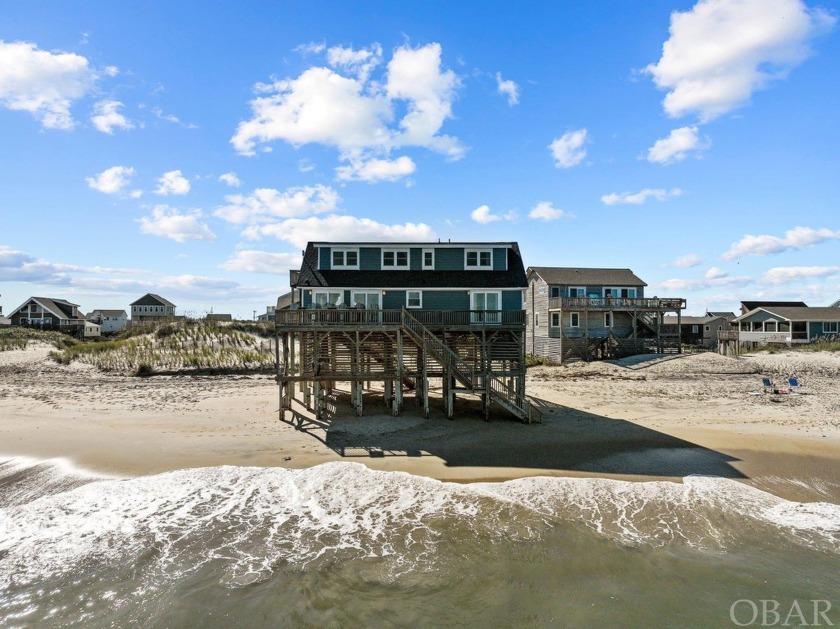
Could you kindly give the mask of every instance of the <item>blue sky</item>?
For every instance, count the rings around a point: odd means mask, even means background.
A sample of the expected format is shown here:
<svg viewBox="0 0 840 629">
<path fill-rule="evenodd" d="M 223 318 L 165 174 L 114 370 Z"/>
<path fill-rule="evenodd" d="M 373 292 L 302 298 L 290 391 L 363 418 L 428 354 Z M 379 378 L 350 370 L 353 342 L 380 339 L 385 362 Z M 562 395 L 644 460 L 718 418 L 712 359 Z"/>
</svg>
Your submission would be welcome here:
<svg viewBox="0 0 840 629">
<path fill-rule="evenodd" d="M 6 314 L 32 295 L 65 298 L 89 309 L 122 308 L 149 291 L 175 302 L 180 313 L 229 312 L 248 319 L 288 290 L 288 269 L 297 267 L 306 240 L 434 240 L 519 241 L 526 265 L 629 267 L 649 284 L 648 295 L 687 297 L 689 314 L 735 309 L 741 299 L 796 299 L 819 307 L 840 299 L 840 123 L 839 5 L 782 0 L 706 0 L 698 2 L 403 3 L 399 2 L 108 3 L 0 2 L 0 296 Z"/>
</svg>

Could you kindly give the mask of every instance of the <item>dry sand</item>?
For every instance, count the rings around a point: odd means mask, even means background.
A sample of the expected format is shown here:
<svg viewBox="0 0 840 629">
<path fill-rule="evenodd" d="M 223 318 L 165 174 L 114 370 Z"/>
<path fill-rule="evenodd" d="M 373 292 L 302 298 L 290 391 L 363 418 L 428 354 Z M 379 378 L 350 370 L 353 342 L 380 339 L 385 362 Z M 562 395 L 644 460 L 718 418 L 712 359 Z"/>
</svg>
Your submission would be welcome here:
<svg viewBox="0 0 840 629">
<path fill-rule="evenodd" d="M 343 391 L 337 392 L 331 417 L 317 423 L 300 405 L 281 422 L 278 417 L 278 388 L 270 376 L 162 376 L 143 378 L 105 374 L 82 364 L 57 365 L 48 358 L 49 346 L 32 342 L 27 349 L 0 352 L 0 458 L 22 455 L 67 458 L 80 467 L 117 475 L 149 474 L 187 467 L 233 465 L 304 467 L 335 460 L 360 462 L 376 469 L 405 471 L 451 481 L 500 480 L 532 475 L 598 476 L 632 480 L 677 479 L 693 474 L 709 474 L 744 480 L 788 497 L 812 500 L 840 498 L 840 354 L 792 352 L 752 355 L 735 359 L 708 353 L 673 357 L 636 357 L 615 363 L 577 363 L 529 370 L 527 390 L 545 410 L 542 425 L 523 425 L 497 408 L 490 423 L 483 422 L 478 399 L 458 399 L 454 421 L 445 419 L 440 398 L 433 399 L 431 418 L 425 419 L 408 396 L 404 413 L 395 418 L 386 413 L 381 393 L 366 394 L 365 416 L 356 418 Z M 763 394 L 761 376 L 782 379 L 794 372 L 805 385 L 798 394 Z"/>
</svg>

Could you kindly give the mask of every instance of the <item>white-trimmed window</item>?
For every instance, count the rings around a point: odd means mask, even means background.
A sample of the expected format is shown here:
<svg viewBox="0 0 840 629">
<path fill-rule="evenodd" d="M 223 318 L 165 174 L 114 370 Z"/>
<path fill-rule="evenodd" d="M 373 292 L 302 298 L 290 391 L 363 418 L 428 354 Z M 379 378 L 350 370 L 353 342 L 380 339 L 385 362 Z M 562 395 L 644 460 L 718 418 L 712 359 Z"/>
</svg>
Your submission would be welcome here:
<svg viewBox="0 0 840 629">
<path fill-rule="evenodd" d="M 434 270 L 435 266 L 435 249 L 422 249 L 422 270 Z"/>
<path fill-rule="evenodd" d="M 551 327 L 560 327 L 561 323 L 561 316 L 559 312 L 552 312 L 551 315 Z"/>
<path fill-rule="evenodd" d="M 422 291 L 416 290 L 408 290 L 406 293 L 406 308 L 422 308 Z"/>
<path fill-rule="evenodd" d="M 553 286 L 549 288 L 551 289 L 549 294 L 550 298 L 557 298 L 561 296 L 561 288 L 557 286 Z"/>
<path fill-rule="evenodd" d="M 352 292 L 352 306 L 357 307 L 361 306 L 367 309 L 379 309 L 381 306 L 381 293 L 377 291 L 366 292 Z"/>
<path fill-rule="evenodd" d="M 572 298 L 581 298 L 586 297 L 586 287 L 568 287 L 568 296 Z"/>
<path fill-rule="evenodd" d="M 691 329 L 692 334 L 696 334 L 699 333 L 699 326 L 697 325 L 693 325 L 692 324 Z"/>
<path fill-rule="evenodd" d="M 823 322 L 823 333 L 837 333 L 839 327 L 838 322 L 834 321 L 835 322 Z"/>
<path fill-rule="evenodd" d="M 604 315 L 604 327 L 609 328 L 613 327 L 613 317 L 611 312 L 605 312 Z"/>
<path fill-rule="evenodd" d="M 313 304 L 318 308 L 324 308 L 330 306 L 338 306 L 343 300 L 343 291 L 314 291 L 313 296 Z"/>
<path fill-rule="evenodd" d="M 331 254 L 331 269 L 359 269 L 359 254 L 358 249 L 339 249 L 333 248 Z"/>
<path fill-rule="evenodd" d="M 381 264 L 383 269 L 409 269 L 409 249 L 384 249 L 382 252 L 382 262 Z"/>
<path fill-rule="evenodd" d="M 467 249 L 465 252 L 465 269 L 485 269 L 492 270 L 493 266 L 492 259 L 492 249 Z"/>
<path fill-rule="evenodd" d="M 570 327 L 580 327 L 580 314 L 577 312 L 571 312 L 570 315 Z"/>
<path fill-rule="evenodd" d="M 501 307 L 501 291 L 476 291 L 471 293 L 471 310 L 474 311 L 471 319 L 473 323 L 499 323 L 501 319 L 500 315 Z"/>
<path fill-rule="evenodd" d="M 704 332 L 709 332 L 711 328 L 710 327 L 709 325 L 705 325 L 704 330 L 706 331 Z"/>
</svg>

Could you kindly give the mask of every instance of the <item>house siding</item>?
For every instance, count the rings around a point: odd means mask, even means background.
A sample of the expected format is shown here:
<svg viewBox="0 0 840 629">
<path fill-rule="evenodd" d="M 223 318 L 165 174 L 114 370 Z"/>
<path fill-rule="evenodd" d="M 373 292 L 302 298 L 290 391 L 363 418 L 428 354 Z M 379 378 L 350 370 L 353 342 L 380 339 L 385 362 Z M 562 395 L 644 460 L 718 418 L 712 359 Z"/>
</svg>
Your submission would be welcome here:
<svg viewBox="0 0 840 629">
<path fill-rule="evenodd" d="M 383 308 L 386 309 L 402 309 L 406 304 L 406 291 L 401 291 L 387 290 L 382 298 Z"/>
<path fill-rule="evenodd" d="M 526 296 L 526 317 L 528 333 L 526 335 L 526 354 L 545 355 L 546 341 L 550 335 L 550 330 L 548 316 L 548 302 L 549 294 L 548 285 L 538 275 L 534 275 L 529 283 Z M 535 316 L 539 312 L 539 325 L 535 325 Z M 559 337 L 559 328 L 556 333 Z"/>
<path fill-rule="evenodd" d="M 522 310 L 522 290 L 514 290 L 510 291 L 502 291 L 502 310 Z"/>
<path fill-rule="evenodd" d="M 505 248 L 495 248 L 492 250 L 493 266 L 493 271 L 502 271 L 506 270 L 507 266 L 507 260 L 508 250 Z"/>
<path fill-rule="evenodd" d="M 463 248 L 441 248 L 435 252 L 435 270 L 439 271 L 458 270 L 464 270 L 464 258 L 465 254 Z"/>
<path fill-rule="evenodd" d="M 359 249 L 359 270 L 380 270 L 381 266 L 381 248 L 365 247 Z"/>
<path fill-rule="evenodd" d="M 436 290 L 432 291 L 423 291 L 423 310 L 441 310 L 464 311 L 470 309 L 470 296 L 468 292 L 464 290 Z"/>
</svg>

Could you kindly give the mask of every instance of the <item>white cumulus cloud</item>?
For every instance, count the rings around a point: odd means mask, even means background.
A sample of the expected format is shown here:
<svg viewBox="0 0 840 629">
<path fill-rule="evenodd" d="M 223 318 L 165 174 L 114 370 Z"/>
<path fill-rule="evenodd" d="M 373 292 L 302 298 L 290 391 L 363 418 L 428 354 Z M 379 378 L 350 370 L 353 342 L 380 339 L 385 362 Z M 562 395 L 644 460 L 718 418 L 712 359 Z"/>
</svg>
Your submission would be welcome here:
<svg viewBox="0 0 840 629">
<path fill-rule="evenodd" d="M 158 186 L 154 192 L 159 195 L 163 196 L 174 195 L 183 195 L 188 193 L 191 187 L 189 181 L 185 178 L 180 170 L 174 170 L 164 173 L 158 180 Z"/>
<path fill-rule="evenodd" d="M 567 132 L 562 136 L 554 140 L 549 146 L 550 151 L 554 159 L 555 167 L 560 168 L 570 168 L 579 164 L 585 159 L 586 153 L 585 145 L 588 135 L 586 128 L 576 130 Z"/>
<path fill-rule="evenodd" d="M 327 49 L 327 61 L 333 67 L 344 70 L 354 75 L 362 82 L 366 82 L 373 70 L 382 63 L 382 47 L 378 43 L 373 45 L 368 49 L 363 48 L 357 50 L 350 47 L 335 46 Z"/>
<path fill-rule="evenodd" d="M 241 183 L 237 175 L 233 172 L 229 172 L 223 174 L 219 176 L 218 181 L 222 182 L 231 187 L 240 187 Z"/>
<path fill-rule="evenodd" d="M 623 193 L 612 193 L 602 196 L 601 200 L 604 204 L 609 205 L 626 204 L 639 205 L 644 204 L 650 197 L 660 202 L 675 197 L 682 196 L 682 190 L 678 188 L 674 188 L 670 190 L 659 188 L 654 189 L 650 188 L 646 188 L 636 193 L 625 192 Z"/>
<path fill-rule="evenodd" d="M 798 266 L 796 267 L 777 267 L 769 269 L 762 278 L 765 283 L 775 285 L 779 285 L 791 283 L 797 281 L 818 278 L 825 278 L 835 275 L 840 271 L 840 267 L 836 266 L 816 266 L 806 267 Z"/>
<path fill-rule="evenodd" d="M 712 267 L 707 270 L 704 277 L 708 280 L 715 280 L 723 278 L 728 277 L 728 272 L 718 267 Z"/>
<path fill-rule="evenodd" d="M 133 167 L 119 166 L 114 166 L 101 172 L 95 176 L 86 178 L 86 182 L 89 187 L 100 192 L 107 194 L 120 194 L 130 182 L 135 173 Z"/>
<path fill-rule="evenodd" d="M 365 181 L 371 183 L 381 181 L 396 181 L 414 173 L 417 167 L 410 157 L 402 156 L 394 160 L 373 158 L 365 160 L 350 158 L 350 164 L 336 168 L 337 179 L 344 181 Z"/>
<path fill-rule="evenodd" d="M 840 231 L 834 231 L 827 228 L 817 229 L 799 226 L 787 231 L 783 237 L 768 235 L 746 235 L 740 240 L 732 244 L 729 250 L 722 255 L 723 259 L 730 260 L 750 255 L 759 256 L 779 253 L 788 250 L 800 250 L 827 241 L 840 239 Z"/>
<path fill-rule="evenodd" d="M 329 241 L 342 242 L 365 241 L 412 242 L 428 242 L 437 239 L 435 232 L 425 223 L 410 223 L 391 225 L 380 223 L 371 219 L 337 215 L 329 215 L 325 217 L 293 218 L 280 222 L 263 225 L 254 225 L 245 230 L 244 235 L 252 239 L 258 239 L 264 236 L 270 236 L 303 249 L 309 241 Z"/>
<path fill-rule="evenodd" d="M 258 146 L 280 139 L 295 146 L 316 143 L 337 147 L 342 158 L 363 151 L 385 155 L 393 148 L 413 146 L 426 148 L 458 160 L 465 150 L 457 139 L 440 133 L 441 127 L 452 114 L 452 104 L 460 81 L 453 71 L 442 69 L 440 44 L 433 43 L 417 48 L 406 46 L 398 48 L 387 65 L 385 76 L 378 80 L 369 79 L 369 74 L 380 62 L 381 50 L 378 46 L 360 50 L 337 47 L 328 49 L 327 56 L 331 67 L 311 67 L 298 76 L 256 86 L 257 97 L 251 102 L 252 117 L 240 123 L 231 141 L 235 149 L 242 154 L 253 154 Z M 405 113 L 398 118 L 397 111 Z"/>
<path fill-rule="evenodd" d="M 499 94 L 506 96 L 509 106 L 513 106 L 519 103 L 519 87 L 513 80 L 504 80 L 500 72 L 496 72 L 497 87 Z"/>
<path fill-rule="evenodd" d="M 122 102 L 114 100 L 104 100 L 97 102 L 94 106 L 94 112 L 91 117 L 91 121 L 98 130 L 107 134 L 112 135 L 115 128 L 124 129 L 134 129 L 134 124 L 118 111 L 123 106 Z"/>
<path fill-rule="evenodd" d="M 493 222 L 505 220 L 506 221 L 514 221 L 517 217 L 516 212 L 510 211 L 500 215 L 492 213 L 489 206 L 487 204 L 480 206 L 471 212 L 470 216 L 473 221 L 482 224 L 487 224 Z"/>
<path fill-rule="evenodd" d="M 75 124 L 70 110 L 72 103 L 87 95 L 96 82 L 97 76 L 85 57 L 73 53 L 51 52 L 39 49 L 36 44 L 25 42 L 6 42 L 0 39 L 0 106 L 10 110 L 27 112 L 33 115 L 44 128 L 70 130 Z"/>
<path fill-rule="evenodd" d="M 660 61 L 645 68 L 659 88 L 668 91 L 663 103 L 664 111 L 673 118 L 695 113 L 703 123 L 747 103 L 755 91 L 766 87 L 772 81 L 783 77 L 808 56 L 810 39 L 834 25 L 835 19 L 823 10 L 809 8 L 800 0 L 701 0 L 688 11 L 674 11 L 671 15 L 669 38 L 664 44 Z"/>
<path fill-rule="evenodd" d="M 698 153 L 708 148 L 711 144 L 708 138 L 701 138 L 698 127 L 693 126 L 673 129 L 667 138 L 657 140 L 652 147 L 648 149 L 647 160 L 653 163 L 670 164 L 684 160 L 692 152 Z"/>
<path fill-rule="evenodd" d="M 555 208 L 551 202 L 543 201 L 533 207 L 528 214 L 529 218 L 546 221 L 556 220 L 562 218 L 574 218 L 574 214 L 558 208 Z"/>
<path fill-rule="evenodd" d="M 338 193 L 334 189 L 319 184 L 314 186 L 293 187 L 283 191 L 270 188 L 257 189 L 247 195 L 239 194 L 226 196 L 227 205 L 218 208 L 213 214 L 233 224 L 256 223 L 265 223 L 280 218 L 289 218 L 336 211 L 340 200 Z"/>
<path fill-rule="evenodd" d="M 142 233 L 171 239 L 178 242 L 195 241 L 214 241 L 216 237 L 205 223 L 201 222 L 204 214 L 199 210 L 183 212 L 165 205 L 158 205 L 153 208 L 150 216 L 138 219 Z"/>
<path fill-rule="evenodd" d="M 702 259 L 699 255 L 691 253 L 677 258 L 672 262 L 670 266 L 681 268 L 688 268 L 700 265 L 702 263 Z"/>
<path fill-rule="evenodd" d="M 282 275 L 288 273 L 290 268 L 299 268 L 301 259 L 300 253 L 275 253 L 257 250 L 242 250 L 236 252 L 227 260 L 220 267 L 232 271 L 242 271 L 256 273 L 262 273 Z"/>
</svg>

